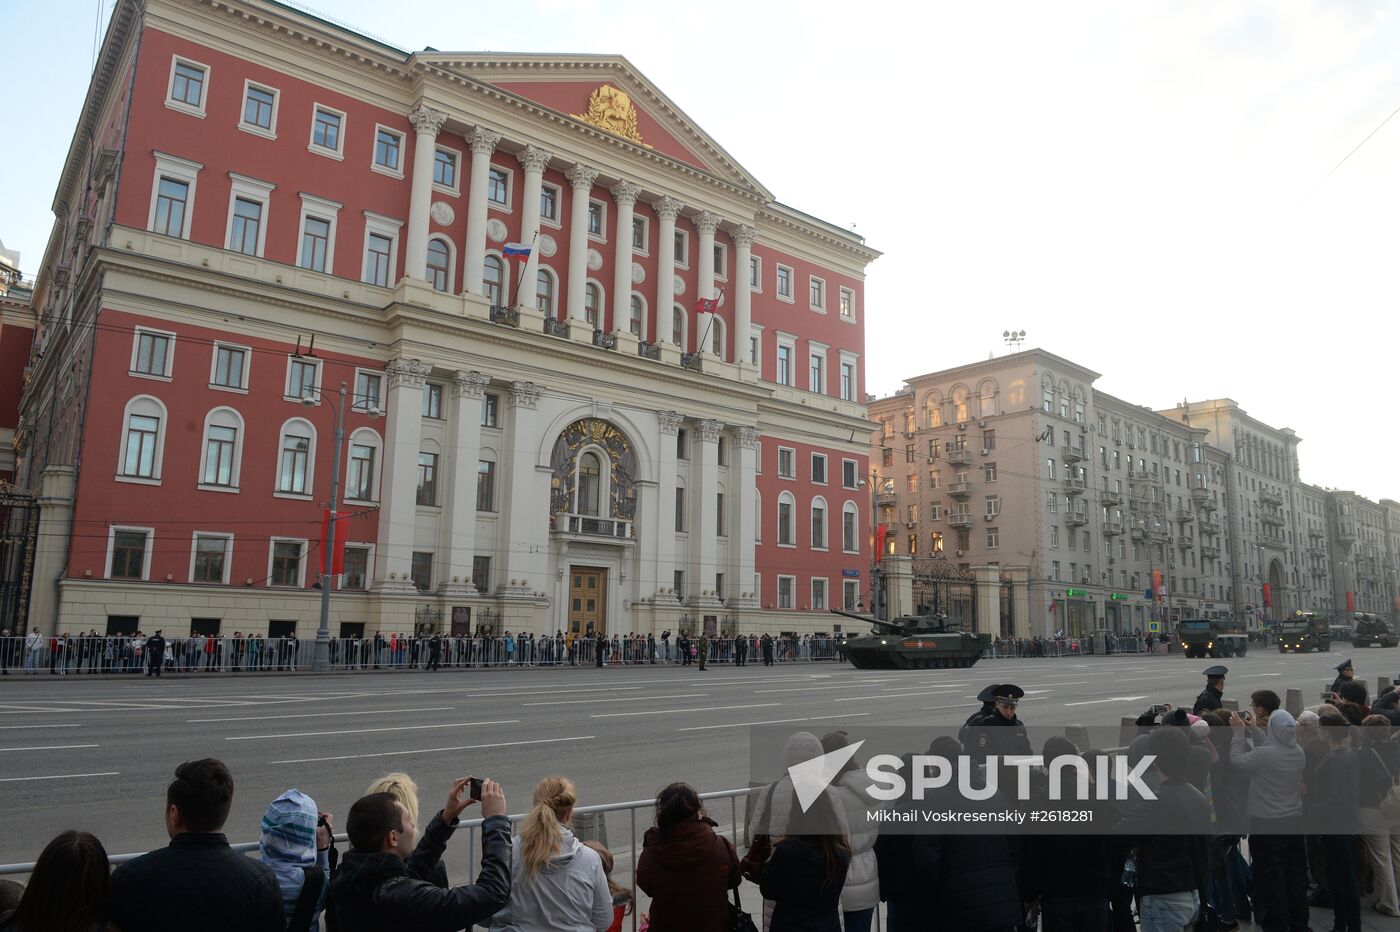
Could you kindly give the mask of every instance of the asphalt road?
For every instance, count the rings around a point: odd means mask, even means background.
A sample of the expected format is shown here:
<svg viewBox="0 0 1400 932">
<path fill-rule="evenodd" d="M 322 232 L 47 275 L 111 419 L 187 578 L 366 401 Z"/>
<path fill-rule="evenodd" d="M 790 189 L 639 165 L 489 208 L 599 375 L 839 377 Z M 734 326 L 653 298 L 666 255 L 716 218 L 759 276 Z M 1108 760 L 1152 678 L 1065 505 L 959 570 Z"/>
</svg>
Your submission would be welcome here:
<svg viewBox="0 0 1400 932">
<path fill-rule="evenodd" d="M 1200 672 L 1212 662 L 1170 655 L 981 661 L 971 670 L 863 671 L 831 662 L 737 669 L 651 666 L 359 673 L 330 675 L 113 677 L 10 676 L 0 680 L 0 808 L 7 830 L 0 833 L 0 862 L 32 861 L 47 838 L 68 827 L 94 831 L 114 854 L 164 845 L 163 796 L 174 766 L 184 760 L 213 755 L 226 761 L 236 777 L 236 796 L 226 831 L 233 841 L 255 841 L 265 804 L 289 786 L 299 788 L 341 817 L 370 781 L 390 770 L 405 769 L 420 783 L 424 812 L 433 812 L 455 776 L 470 773 L 502 781 L 513 813 L 526 809 L 534 782 L 551 773 L 564 773 L 578 784 L 582 804 L 641 799 L 679 778 L 705 791 L 745 786 L 748 779 L 748 724 L 784 722 L 821 732 L 843 724 L 955 725 L 977 707 L 973 696 L 987 683 L 1014 681 L 1027 690 L 1020 717 L 1032 724 L 1113 725 L 1159 701 L 1188 706 L 1203 684 Z M 1262 650 L 1231 661 L 1227 695 L 1244 699 L 1253 689 L 1298 687 L 1310 706 L 1342 654 L 1286 655 Z M 1400 675 L 1400 651 L 1355 651 L 1359 676 L 1372 683 L 1377 675 Z"/>
</svg>

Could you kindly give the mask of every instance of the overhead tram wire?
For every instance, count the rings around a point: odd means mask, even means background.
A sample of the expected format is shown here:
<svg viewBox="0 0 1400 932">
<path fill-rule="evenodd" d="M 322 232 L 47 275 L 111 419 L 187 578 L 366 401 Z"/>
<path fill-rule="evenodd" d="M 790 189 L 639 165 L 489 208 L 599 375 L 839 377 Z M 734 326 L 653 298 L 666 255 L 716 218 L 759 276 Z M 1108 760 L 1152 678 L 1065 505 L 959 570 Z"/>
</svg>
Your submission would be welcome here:
<svg viewBox="0 0 1400 932">
<path fill-rule="evenodd" d="M 1400 105 L 1392 112 L 1350 151 L 1324 177 L 1322 180 L 1326 180 L 1339 169 L 1361 148 L 1387 124 L 1393 118 L 1400 113 Z"/>
</svg>

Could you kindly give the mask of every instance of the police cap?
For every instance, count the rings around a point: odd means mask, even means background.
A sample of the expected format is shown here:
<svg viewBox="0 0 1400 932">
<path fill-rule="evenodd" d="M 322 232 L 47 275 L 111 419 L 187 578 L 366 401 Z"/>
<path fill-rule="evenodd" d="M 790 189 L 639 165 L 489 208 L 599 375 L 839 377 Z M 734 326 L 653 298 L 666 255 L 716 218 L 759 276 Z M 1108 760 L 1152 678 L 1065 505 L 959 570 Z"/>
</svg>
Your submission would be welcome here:
<svg viewBox="0 0 1400 932">
<path fill-rule="evenodd" d="M 1349 658 L 1336 665 L 1335 669 L 1340 673 L 1347 669 L 1353 669 L 1353 665 L 1352 660 Z"/>
<path fill-rule="evenodd" d="M 1012 705 L 1018 704 L 1025 694 L 1023 689 L 1013 684 L 996 684 L 990 688 L 994 700 Z"/>
<path fill-rule="evenodd" d="M 1228 668 L 1222 665 L 1216 665 L 1205 670 L 1203 675 L 1210 679 L 1225 677 L 1228 673 Z"/>
</svg>

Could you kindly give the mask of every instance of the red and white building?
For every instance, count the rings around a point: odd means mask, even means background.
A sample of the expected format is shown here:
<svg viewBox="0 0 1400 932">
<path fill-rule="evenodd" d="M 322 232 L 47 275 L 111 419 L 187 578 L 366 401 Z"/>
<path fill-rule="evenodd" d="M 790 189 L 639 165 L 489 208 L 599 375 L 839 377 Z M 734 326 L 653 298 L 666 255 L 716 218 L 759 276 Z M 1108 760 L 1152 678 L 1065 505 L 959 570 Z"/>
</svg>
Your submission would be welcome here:
<svg viewBox="0 0 1400 932">
<path fill-rule="evenodd" d="M 344 572 L 336 577 L 331 634 L 408 628 L 427 619 L 444 631 L 492 620 L 500 630 L 642 632 L 689 626 L 746 631 L 831 630 L 827 608 L 859 597 L 869 562 L 863 275 L 876 254 L 858 236 L 783 205 L 623 57 L 409 52 L 265 0 L 118 0 L 54 201 L 57 220 L 36 284 L 37 340 L 20 428 L 21 482 L 43 505 L 29 621 L 47 630 L 314 631 L 340 386 L 349 394 L 340 476 Z M 528 260 L 503 255 L 507 243 L 533 244 Z"/>
</svg>

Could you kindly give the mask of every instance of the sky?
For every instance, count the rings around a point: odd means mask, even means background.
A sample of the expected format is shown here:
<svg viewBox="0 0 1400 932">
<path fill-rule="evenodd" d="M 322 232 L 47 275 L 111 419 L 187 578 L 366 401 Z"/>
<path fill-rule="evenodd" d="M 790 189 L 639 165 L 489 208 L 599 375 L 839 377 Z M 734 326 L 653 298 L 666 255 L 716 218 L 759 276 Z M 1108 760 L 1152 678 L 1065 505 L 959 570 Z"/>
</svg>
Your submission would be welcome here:
<svg viewBox="0 0 1400 932">
<path fill-rule="evenodd" d="M 1002 331 L 1025 329 L 1026 341 L 1103 373 L 1096 387 L 1134 403 L 1165 409 L 1184 399 L 1231 397 L 1265 423 L 1298 431 L 1304 481 L 1400 500 L 1399 447 L 1388 426 L 1396 411 L 1400 217 L 1400 117 L 1380 126 L 1400 105 L 1400 4 L 1346 0 L 1182 0 L 860 4 L 827 0 L 518 0 L 509 4 L 431 0 L 316 0 L 323 12 L 406 49 L 622 53 L 783 202 L 855 231 L 885 254 L 868 268 L 864 311 L 869 393 L 889 395 L 907 378 L 1006 352 Z M 92 68 L 94 24 L 112 0 L 6 0 L 0 4 L 0 33 L 9 38 L 0 66 L 9 130 L 0 161 L 6 196 L 0 215 L 0 239 L 36 268 L 52 224 L 51 199 Z"/>
</svg>

